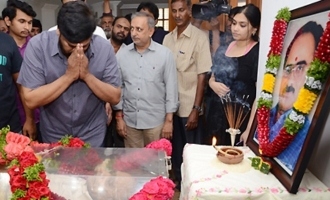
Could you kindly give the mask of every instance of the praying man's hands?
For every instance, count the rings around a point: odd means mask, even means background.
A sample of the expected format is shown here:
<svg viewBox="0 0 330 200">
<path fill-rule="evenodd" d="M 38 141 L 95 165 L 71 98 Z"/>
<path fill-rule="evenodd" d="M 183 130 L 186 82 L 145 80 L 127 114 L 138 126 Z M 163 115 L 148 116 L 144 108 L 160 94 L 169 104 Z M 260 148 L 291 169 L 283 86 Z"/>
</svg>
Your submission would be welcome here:
<svg viewBox="0 0 330 200">
<path fill-rule="evenodd" d="M 73 81 L 79 79 L 79 68 L 78 63 L 80 62 L 81 58 L 78 52 L 76 47 L 68 58 L 68 64 L 66 72 L 66 75 L 73 79 Z"/>
<path fill-rule="evenodd" d="M 83 45 L 78 43 L 76 47 L 68 58 L 68 66 L 66 72 L 67 75 L 71 77 L 74 81 L 78 79 L 80 79 L 85 80 L 88 75 L 90 74 L 88 68 L 89 61 L 88 60 L 84 52 Z"/>
</svg>

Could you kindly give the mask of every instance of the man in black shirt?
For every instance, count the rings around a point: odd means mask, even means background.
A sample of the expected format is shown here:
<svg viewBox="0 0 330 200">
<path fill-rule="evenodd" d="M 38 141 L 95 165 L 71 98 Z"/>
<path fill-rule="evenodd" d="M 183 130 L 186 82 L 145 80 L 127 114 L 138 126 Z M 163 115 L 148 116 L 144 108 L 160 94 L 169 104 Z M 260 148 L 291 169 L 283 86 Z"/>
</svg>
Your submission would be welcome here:
<svg viewBox="0 0 330 200">
<path fill-rule="evenodd" d="M 12 37 L 7 34 L 0 32 L 0 95 L 0 128 L 4 127 L 8 125 L 10 126 L 11 131 L 16 132 L 21 132 L 21 125 L 20 123 L 16 100 L 16 90 L 17 92 L 16 82 L 20 69 L 22 61 L 22 58 L 19 52 L 16 44 Z"/>
</svg>

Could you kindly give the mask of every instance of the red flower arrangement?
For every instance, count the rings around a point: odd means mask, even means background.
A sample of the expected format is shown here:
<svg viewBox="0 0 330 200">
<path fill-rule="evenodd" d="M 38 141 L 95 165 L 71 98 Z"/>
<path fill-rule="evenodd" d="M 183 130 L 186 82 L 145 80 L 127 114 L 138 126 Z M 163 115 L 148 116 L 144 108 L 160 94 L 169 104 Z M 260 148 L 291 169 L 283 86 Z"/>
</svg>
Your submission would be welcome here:
<svg viewBox="0 0 330 200">
<path fill-rule="evenodd" d="M 174 189 L 175 185 L 172 180 L 159 176 L 146 183 L 140 191 L 132 196 L 129 200 L 171 200 L 174 194 Z"/>
<path fill-rule="evenodd" d="M 11 162 L 10 161 L 18 157 L 23 151 L 33 152 L 33 150 L 29 145 L 31 140 L 27 137 L 23 135 L 12 132 L 10 132 L 10 130 L 9 126 L 5 127 L 0 130 L 0 165 L 7 165 Z"/>
<path fill-rule="evenodd" d="M 51 192 L 48 186 L 49 181 L 46 176 L 44 165 L 39 161 L 35 154 L 35 150 L 40 151 L 58 146 L 73 147 L 89 147 L 90 145 L 85 143 L 78 138 L 74 138 L 71 136 L 64 136 L 59 142 L 51 144 L 41 144 L 37 142 L 33 142 L 26 136 L 16 133 L 10 131 L 10 127 L 8 126 L 0 129 L 0 165 L 9 165 L 8 172 L 10 179 L 10 186 L 12 193 L 11 200 L 62 200 L 66 199 L 52 192 Z M 87 156 L 88 161 L 95 162 L 94 155 Z M 86 162 L 85 158 L 84 162 Z"/>
<path fill-rule="evenodd" d="M 83 147 L 88 148 L 90 147 L 90 144 L 88 143 L 86 143 L 79 138 L 74 138 L 73 136 L 65 135 L 61 140 L 54 144 L 54 146 L 72 147 L 81 148 Z"/>
<path fill-rule="evenodd" d="M 39 162 L 37 158 L 33 152 L 22 152 L 17 158 L 12 161 L 9 170 L 8 168 L 8 173 L 10 177 L 10 184 L 11 190 L 13 194 L 12 195 L 11 200 L 21 200 L 42 199 L 51 199 L 51 193 L 48 186 L 49 181 L 46 177 L 43 164 Z"/>
<path fill-rule="evenodd" d="M 9 127 L 0 129 L 0 164 L 7 164 L 10 162 L 8 173 L 10 177 L 10 186 L 12 194 L 11 200 L 65 200 L 65 198 L 51 192 L 48 185 L 49 181 L 46 177 L 45 168 L 42 162 L 39 161 L 33 150 L 41 151 L 59 146 L 80 148 L 90 146 L 78 138 L 74 138 L 71 136 L 66 136 L 56 143 L 48 144 L 35 142 L 31 142 L 29 138 L 20 134 L 14 133 L 9 131 Z M 170 179 L 159 176 L 146 183 L 142 189 L 130 198 L 130 200 L 141 200 L 145 199 L 160 200 L 168 200 L 173 198 L 175 185 Z M 83 174 L 89 174 L 85 171 L 79 171 L 79 166 L 95 166 L 102 162 L 96 151 L 89 151 L 93 149 L 89 149 L 86 151 L 79 151 L 84 153 L 84 156 L 77 156 L 75 148 L 70 150 L 70 156 L 66 153 L 64 157 L 66 161 L 61 162 L 58 166 L 63 173 L 70 171 L 70 174 L 74 173 Z M 146 148 L 156 149 L 165 151 L 169 157 L 172 153 L 172 147 L 170 142 L 166 139 L 162 139 L 149 144 Z M 140 157 L 136 155 L 140 155 L 135 153 L 134 158 L 140 159 L 141 162 L 147 157 L 145 153 Z M 94 167 L 87 170 L 95 171 Z M 124 162 L 117 162 L 121 165 Z M 114 162 L 113 168 L 115 168 L 115 164 Z"/>
<path fill-rule="evenodd" d="M 172 145 L 170 141 L 166 139 L 162 138 L 162 139 L 155 141 L 152 142 L 147 145 L 146 144 L 146 148 L 156 149 L 157 150 L 161 150 L 165 151 L 167 156 L 171 156 L 172 152 Z"/>
</svg>

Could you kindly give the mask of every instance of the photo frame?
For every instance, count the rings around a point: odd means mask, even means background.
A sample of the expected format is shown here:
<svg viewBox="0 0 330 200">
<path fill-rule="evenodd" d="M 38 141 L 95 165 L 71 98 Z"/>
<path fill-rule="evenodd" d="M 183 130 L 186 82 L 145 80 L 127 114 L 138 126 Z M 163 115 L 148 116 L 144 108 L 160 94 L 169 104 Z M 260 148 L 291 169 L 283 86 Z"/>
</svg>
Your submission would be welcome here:
<svg viewBox="0 0 330 200">
<path fill-rule="evenodd" d="M 329 115 L 330 101 L 330 76 L 328 75 L 327 79 L 319 96 L 318 102 L 316 101 L 309 117 L 310 123 L 306 136 L 301 148 L 300 154 L 298 154 L 297 160 L 292 170 L 288 169 L 277 157 L 273 158 L 263 157 L 263 159 L 271 163 L 271 171 L 289 192 L 294 194 L 297 193 L 299 186 L 303 177 L 314 148 L 320 136 Z M 273 107 L 277 105 L 279 97 L 274 95 L 279 94 L 281 81 L 279 80 L 283 72 L 284 58 L 289 47 L 288 43 L 290 43 L 299 27 L 306 22 L 313 20 L 318 21 L 325 17 L 325 23 L 329 20 L 328 14 L 330 11 L 330 6 L 329 1 L 321 1 L 298 8 L 291 11 L 291 18 L 288 25 L 287 33 L 285 37 L 280 68 L 275 85 L 273 104 Z M 257 120 L 255 115 L 248 139 L 247 140 L 247 145 L 257 156 L 261 156 L 259 152 L 259 146 L 258 141 L 255 135 L 257 128 Z M 326 24 L 321 24 L 324 29 Z"/>
</svg>

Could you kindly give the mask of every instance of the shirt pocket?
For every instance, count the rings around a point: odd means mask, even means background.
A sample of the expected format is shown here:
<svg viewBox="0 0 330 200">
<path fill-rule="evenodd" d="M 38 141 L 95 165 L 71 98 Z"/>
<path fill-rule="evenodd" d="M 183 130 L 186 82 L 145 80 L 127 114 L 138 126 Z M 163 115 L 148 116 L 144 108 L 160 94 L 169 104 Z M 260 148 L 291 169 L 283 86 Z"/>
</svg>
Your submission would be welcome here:
<svg viewBox="0 0 330 200">
<path fill-rule="evenodd" d="M 151 65 L 147 65 L 143 66 L 142 76 L 146 81 L 153 82 L 162 82 L 162 73 L 163 69 L 162 66 L 154 64 L 149 64 Z"/>
<path fill-rule="evenodd" d="M 195 63 L 194 62 L 193 56 L 190 52 L 186 51 L 188 52 L 182 52 L 177 55 L 176 61 L 177 67 L 176 65 L 177 71 L 182 72 L 192 72 L 196 71 Z"/>
</svg>

